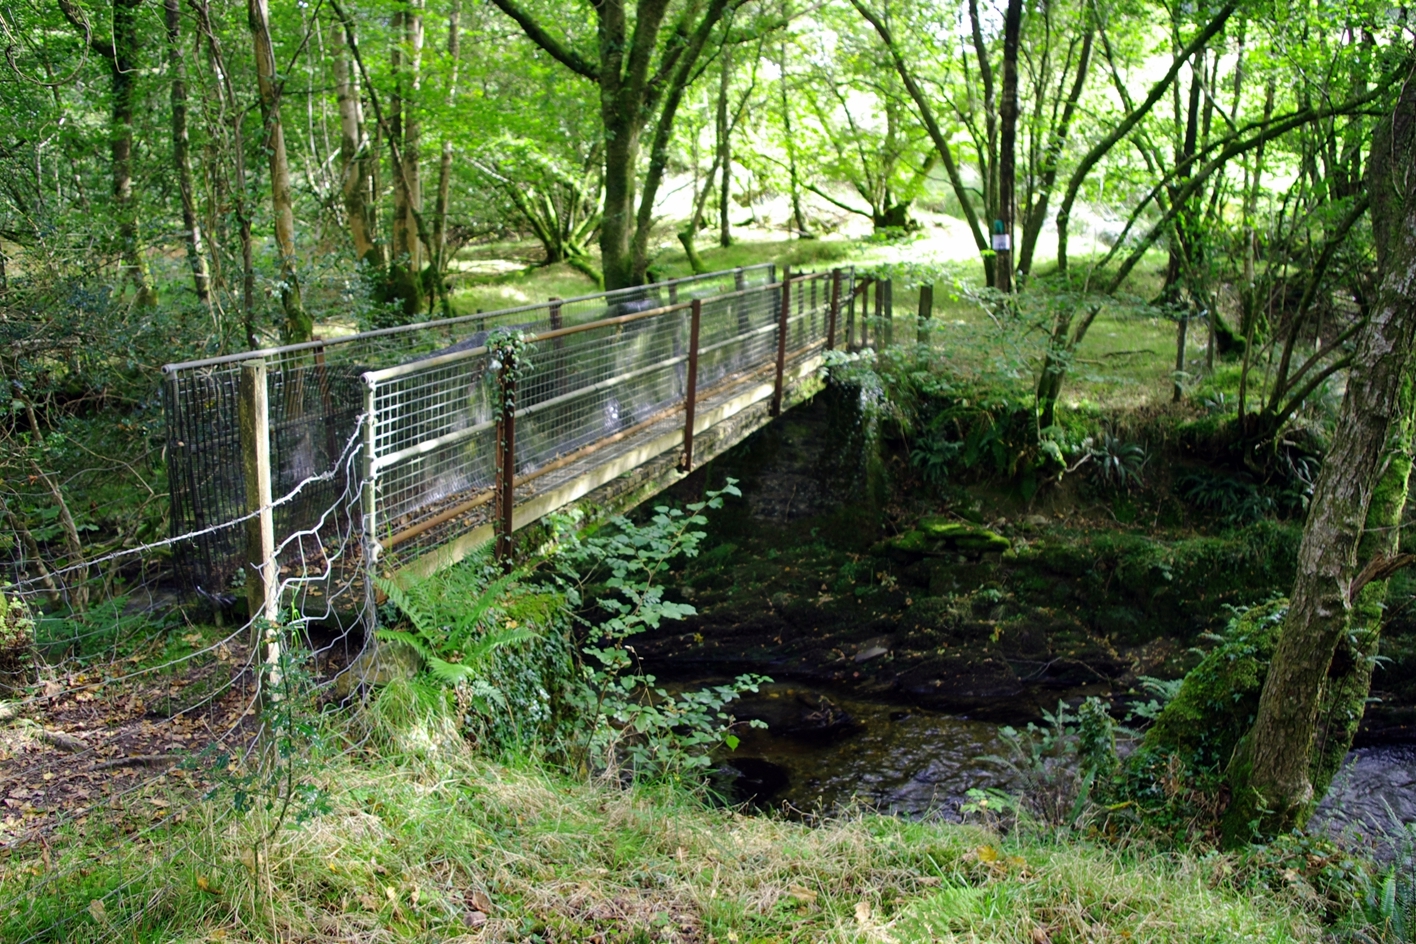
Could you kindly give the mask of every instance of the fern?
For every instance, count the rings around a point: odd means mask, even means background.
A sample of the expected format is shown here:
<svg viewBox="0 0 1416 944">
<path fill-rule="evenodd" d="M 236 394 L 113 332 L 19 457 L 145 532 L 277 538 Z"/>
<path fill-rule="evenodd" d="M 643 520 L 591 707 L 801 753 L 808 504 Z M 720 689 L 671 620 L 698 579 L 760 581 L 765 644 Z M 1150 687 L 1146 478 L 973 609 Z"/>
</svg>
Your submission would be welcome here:
<svg viewBox="0 0 1416 944">
<path fill-rule="evenodd" d="M 404 583 L 382 578 L 376 582 L 411 625 L 412 629 L 380 629 L 376 635 L 381 640 L 407 645 L 421 657 L 430 676 L 444 685 L 452 686 L 478 678 L 488 659 L 499 649 L 536 639 L 536 632 L 511 620 L 501 628 L 495 627 L 501 608 L 521 574 L 514 571 L 482 586 L 482 574 L 475 568 L 458 568 L 435 577 Z"/>
</svg>

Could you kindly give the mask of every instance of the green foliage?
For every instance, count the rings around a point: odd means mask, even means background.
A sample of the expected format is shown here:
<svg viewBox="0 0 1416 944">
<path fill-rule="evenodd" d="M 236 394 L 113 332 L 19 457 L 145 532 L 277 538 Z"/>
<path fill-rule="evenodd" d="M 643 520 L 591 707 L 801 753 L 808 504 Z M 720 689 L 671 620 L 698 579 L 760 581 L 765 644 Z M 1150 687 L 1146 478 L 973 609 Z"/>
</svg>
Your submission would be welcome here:
<svg viewBox="0 0 1416 944">
<path fill-rule="evenodd" d="M 1022 732 L 1008 725 L 1000 729 L 1000 738 L 1009 749 L 1009 755 L 988 758 L 1010 769 L 1022 788 L 1013 808 L 1049 826 L 1081 826 L 1092 816 L 1095 804 L 1108 798 L 1115 787 L 1113 781 L 1118 768 L 1117 733 L 1128 736 L 1133 733 L 1115 724 L 1104 701 L 1090 696 L 1074 713 L 1060 700 L 1054 712 L 1043 711 L 1044 725 L 1029 723 Z"/>
<path fill-rule="evenodd" d="M 35 665 L 34 622 L 24 602 L 16 595 L 0 587 L 0 695 L 22 695 L 26 685 L 32 678 Z"/>
<path fill-rule="evenodd" d="M 1391 863 L 1367 887 L 1364 903 L 1367 917 L 1371 923 L 1385 931 L 1391 940 L 1405 944 L 1416 941 L 1416 824 L 1405 824 L 1396 843 Z"/>
<path fill-rule="evenodd" d="M 499 420 L 506 415 L 515 413 L 521 382 L 533 372 L 534 366 L 529 355 L 532 335 L 522 330 L 507 326 L 498 326 L 489 334 L 486 344 L 489 354 L 489 365 L 483 379 L 492 389 L 491 401 L 495 418 Z"/>
<path fill-rule="evenodd" d="M 170 632 L 181 623 L 181 614 L 172 611 L 146 612 L 133 607 L 129 595 L 121 594 L 101 601 L 82 612 L 59 610 L 51 614 L 39 614 L 34 627 L 35 646 L 41 656 L 48 662 L 70 659 L 83 663 L 108 660 L 150 648 L 154 641 L 166 643 L 157 659 L 176 654 L 169 651 L 177 641 Z"/>
<path fill-rule="evenodd" d="M 380 640 L 410 646 L 422 659 L 428 677 L 434 684 L 451 688 L 466 731 L 490 749 L 550 742 L 559 736 L 560 726 L 570 722 L 564 707 L 573 675 L 565 603 L 559 594 L 528 583 L 528 569 L 502 575 L 494 564 L 477 556 L 432 577 L 400 582 L 385 579 L 379 583 L 407 622 L 401 627 L 379 629 Z"/>
<path fill-rule="evenodd" d="M 34 644 L 34 621 L 23 601 L 15 594 L 6 592 L 4 588 L 0 588 L 0 660 L 9 661 L 14 654 L 27 659 L 31 657 Z"/>
<path fill-rule="evenodd" d="M 594 613 L 581 619 L 586 629 L 583 671 L 586 697 L 583 740 L 576 753 L 582 767 L 615 770 L 625 767 L 635 776 L 677 776 L 709 766 L 709 752 L 722 743 L 735 748 L 734 718 L 724 709 L 744 691 L 756 691 L 765 678 L 754 675 L 739 676 L 732 684 L 673 694 L 640 668 L 630 640 L 641 633 L 694 614 L 693 606 L 666 598 L 664 581 L 675 560 L 696 557 L 705 535 L 706 511 L 722 508 L 724 495 L 741 495 L 731 478 L 722 490 L 708 492 L 705 501 L 688 505 L 685 509 L 657 506 L 643 525 L 618 516 L 607 527 L 580 541 L 569 537 L 562 552 L 562 577 L 576 603 L 587 584 L 593 597 Z"/>
<path fill-rule="evenodd" d="M 505 629 L 497 625 L 511 601 L 509 590 L 516 586 L 520 574 L 512 573 L 490 581 L 483 568 L 467 567 L 452 568 L 444 577 L 409 580 L 405 584 L 392 579 L 378 579 L 378 585 L 412 625 L 409 630 L 380 628 L 377 633 L 380 640 L 408 645 L 422 657 L 432 677 L 444 685 L 455 685 L 477 677 L 489 657 L 501 647 L 534 639 L 536 632 L 507 617 Z"/>
<path fill-rule="evenodd" d="M 1279 598 L 1264 605 L 1235 611 L 1223 632 L 1214 639 L 1217 644 L 1185 678 L 1177 694 L 1163 710 L 1147 733 L 1145 744 L 1150 750 L 1178 755 L 1189 766 L 1202 769 L 1221 769 L 1228 763 L 1236 746 L 1251 726 L 1266 672 L 1287 608 L 1287 601 Z"/>
<path fill-rule="evenodd" d="M 1125 441 L 1110 431 L 1106 431 L 1094 438 L 1089 438 L 1082 443 L 1086 458 L 1090 463 L 1091 478 L 1102 490 L 1127 492 L 1141 484 L 1143 471 L 1148 459 L 1145 449 L 1139 444 Z"/>
<path fill-rule="evenodd" d="M 266 833 L 257 843 L 258 847 L 286 826 L 298 826 L 330 809 L 328 792 L 315 773 L 327 759 L 325 729 L 316 707 L 317 684 L 309 669 L 309 653 L 281 644 L 277 661 L 261 665 L 262 704 L 259 739 L 254 754 L 243 756 L 213 746 L 183 762 L 186 768 L 202 770 L 211 785 L 203 798 L 210 803 L 227 796 L 231 811 L 241 817 L 257 811 L 263 814 L 262 827 Z M 279 635 L 288 641 L 292 634 L 283 629 Z"/>
<path fill-rule="evenodd" d="M 1238 879 L 1255 891 L 1271 893 L 1298 885 L 1309 891 L 1311 901 L 1328 924 L 1352 923 L 1355 917 L 1361 925 L 1362 912 L 1376 906 L 1371 923 L 1379 928 L 1384 924 L 1381 912 L 1382 880 L 1373 875 L 1369 865 L 1328 838 L 1295 832 L 1280 835 L 1270 842 L 1250 847 L 1238 858 Z"/>
<path fill-rule="evenodd" d="M 1157 714 L 1139 747 L 1126 760 L 1117 791 L 1131 809 L 1127 810 L 1148 827 L 1179 837 L 1196 835 L 1213 838 L 1226 808 L 1225 780 L 1227 769 L 1251 726 L 1269 664 L 1287 608 L 1287 600 L 1277 599 L 1261 606 L 1235 610 L 1223 633 L 1211 638 L 1218 644 L 1187 674 L 1172 697 Z"/>
</svg>

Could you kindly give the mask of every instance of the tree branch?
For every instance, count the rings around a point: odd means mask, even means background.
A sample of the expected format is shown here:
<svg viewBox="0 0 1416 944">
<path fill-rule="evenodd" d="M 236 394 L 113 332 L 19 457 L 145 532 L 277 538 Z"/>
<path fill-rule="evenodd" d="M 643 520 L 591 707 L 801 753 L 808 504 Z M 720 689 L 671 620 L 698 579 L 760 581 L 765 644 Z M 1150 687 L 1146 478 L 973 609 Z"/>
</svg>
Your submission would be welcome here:
<svg viewBox="0 0 1416 944">
<path fill-rule="evenodd" d="M 527 13 L 511 0 L 491 0 L 499 9 L 518 23 L 529 38 L 555 59 L 560 62 L 576 74 L 593 81 L 598 81 L 598 69 L 595 65 L 575 51 L 561 44 Z"/>
</svg>

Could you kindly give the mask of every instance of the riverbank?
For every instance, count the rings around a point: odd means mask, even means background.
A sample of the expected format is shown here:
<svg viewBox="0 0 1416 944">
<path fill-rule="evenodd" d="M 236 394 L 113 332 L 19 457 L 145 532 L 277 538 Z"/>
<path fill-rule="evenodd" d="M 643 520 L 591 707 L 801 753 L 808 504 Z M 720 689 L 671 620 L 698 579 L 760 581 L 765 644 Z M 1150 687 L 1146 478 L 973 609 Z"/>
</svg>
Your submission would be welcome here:
<svg viewBox="0 0 1416 944">
<path fill-rule="evenodd" d="M 1351 891 L 1314 883 L 1265 849 L 1238 856 L 1161 851 L 1148 845 L 1018 828 L 1003 836 L 986 822 L 966 825 L 859 814 L 810 825 L 709 806 L 700 795 L 674 785 L 623 787 L 612 778 L 586 782 L 530 761 L 494 762 L 467 745 L 451 712 L 397 684 L 384 691 L 358 731 L 328 717 L 320 723 L 325 744 L 345 746 L 326 755 L 299 755 L 299 776 L 316 788 L 319 805 L 306 820 L 257 804 L 241 813 L 226 794 L 206 800 L 182 788 L 180 775 L 129 796 L 89 822 L 0 858 L 0 887 L 29 891 L 0 920 L 0 938 L 9 941 L 313 941 L 358 940 L 680 942 L 891 941 L 991 941 L 999 944 L 1328 940 L 1334 906 L 1350 921 Z"/>
</svg>

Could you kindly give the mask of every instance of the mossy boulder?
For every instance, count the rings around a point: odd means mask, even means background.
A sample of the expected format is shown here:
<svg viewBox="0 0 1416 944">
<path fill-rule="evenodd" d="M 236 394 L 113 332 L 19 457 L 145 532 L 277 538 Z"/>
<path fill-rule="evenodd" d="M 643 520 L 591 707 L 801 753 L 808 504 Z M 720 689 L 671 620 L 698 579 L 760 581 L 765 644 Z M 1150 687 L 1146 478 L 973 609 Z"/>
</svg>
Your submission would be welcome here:
<svg viewBox="0 0 1416 944">
<path fill-rule="evenodd" d="M 1221 642 L 1185 677 L 1176 696 L 1167 704 L 1145 736 L 1146 748 L 1177 756 L 1193 767 L 1221 769 L 1228 764 L 1236 746 L 1251 726 L 1289 601 L 1282 598 L 1237 614 L 1223 633 Z"/>
<path fill-rule="evenodd" d="M 982 527 L 937 516 L 929 516 L 920 520 L 915 528 L 875 546 L 872 551 L 906 563 L 924 557 L 966 554 L 1002 553 L 1011 549 L 1011 542 L 1004 536 Z"/>
</svg>

